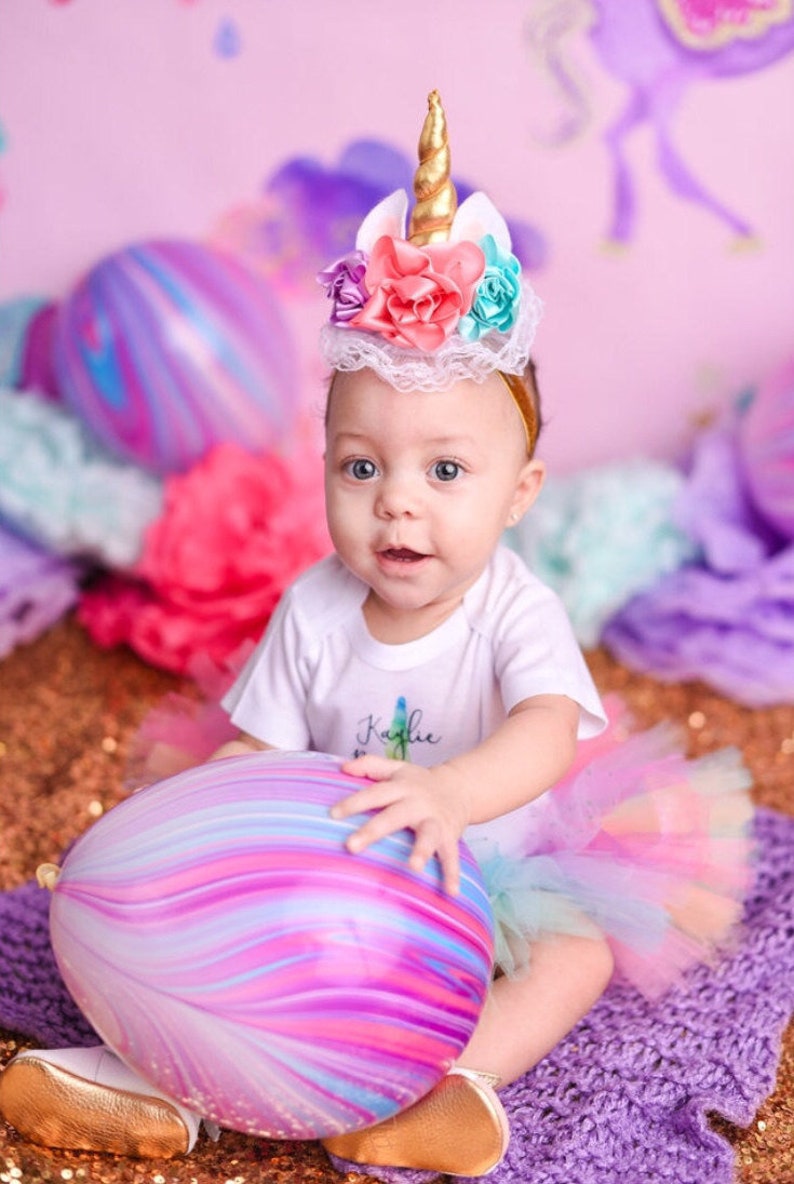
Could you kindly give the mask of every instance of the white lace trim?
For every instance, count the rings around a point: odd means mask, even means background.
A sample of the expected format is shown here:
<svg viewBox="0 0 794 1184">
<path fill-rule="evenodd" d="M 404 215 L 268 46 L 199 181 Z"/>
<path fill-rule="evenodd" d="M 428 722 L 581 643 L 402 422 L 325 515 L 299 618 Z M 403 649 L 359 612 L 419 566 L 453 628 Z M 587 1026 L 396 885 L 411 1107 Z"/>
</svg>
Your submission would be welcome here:
<svg viewBox="0 0 794 1184">
<path fill-rule="evenodd" d="M 493 331 L 478 341 L 467 341 L 456 333 L 432 354 L 396 346 L 376 333 L 327 324 L 320 331 L 320 348 L 323 358 L 332 369 L 346 371 L 370 368 L 391 385 L 401 391 L 421 390 L 426 391 L 445 389 L 461 379 L 471 379 L 480 382 L 497 369 L 510 374 L 522 374 L 526 366 L 543 307 L 542 302 L 528 283 L 523 283 L 521 303 L 516 323 L 507 335 Z"/>
</svg>

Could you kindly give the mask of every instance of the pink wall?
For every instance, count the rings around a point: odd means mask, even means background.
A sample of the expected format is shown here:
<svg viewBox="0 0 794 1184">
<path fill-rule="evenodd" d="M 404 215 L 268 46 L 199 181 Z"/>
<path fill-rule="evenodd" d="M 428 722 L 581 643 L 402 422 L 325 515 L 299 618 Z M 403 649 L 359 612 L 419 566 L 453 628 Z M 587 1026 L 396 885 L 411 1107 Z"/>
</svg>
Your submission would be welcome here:
<svg viewBox="0 0 794 1184">
<path fill-rule="evenodd" d="M 551 5 L 527 0 L 191 0 L 6 0 L 0 11 L 0 120 L 6 141 L 0 165 L 0 301 L 27 293 L 61 298 L 81 272 L 104 254 L 142 237 L 178 235 L 205 238 L 231 207 L 254 200 L 267 176 L 290 155 L 314 154 L 330 165 L 349 140 L 371 134 L 413 153 L 429 88 L 439 87 L 447 109 L 456 172 L 488 190 L 501 209 L 538 227 L 548 243 L 549 261 L 533 278 L 548 308 L 537 345 L 550 424 L 544 452 L 560 471 L 637 453 L 674 458 L 688 442 L 694 421 L 779 365 L 794 349 L 794 52 L 745 76 L 700 80 L 682 91 L 670 127 L 675 142 L 701 181 L 757 231 L 756 243 L 737 248 L 736 237 L 711 211 L 676 197 L 658 171 L 651 127 L 641 125 L 625 143 L 638 190 L 638 221 L 624 248 L 610 251 L 603 245 L 612 207 L 612 179 L 603 134 L 625 104 L 628 86 L 605 69 L 582 23 L 565 45 L 588 99 L 591 121 L 574 141 L 554 147 L 541 141 L 563 112 L 558 93 L 531 49 L 526 23 Z M 319 305 L 302 308 L 303 338 L 312 339 Z M 224 57 L 217 39 L 222 28 L 233 51 Z M 640 8 L 652 0 L 624 0 Z"/>
</svg>

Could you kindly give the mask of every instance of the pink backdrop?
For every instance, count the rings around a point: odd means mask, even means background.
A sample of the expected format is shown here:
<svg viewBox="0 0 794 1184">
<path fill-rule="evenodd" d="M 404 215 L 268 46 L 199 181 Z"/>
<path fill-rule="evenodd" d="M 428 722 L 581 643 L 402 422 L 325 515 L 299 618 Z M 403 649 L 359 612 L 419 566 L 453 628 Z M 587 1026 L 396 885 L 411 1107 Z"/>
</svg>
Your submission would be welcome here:
<svg viewBox="0 0 794 1184">
<path fill-rule="evenodd" d="M 620 249 L 605 245 L 614 206 L 613 178 L 604 135 L 628 101 L 628 84 L 607 69 L 588 32 L 596 7 L 567 0 L 576 24 L 562 44 L 564 71 L 554 82 L 555 58 L 538 54 L 534 37 L 552 0 L 402 0 L 398 3 L 325 0 L 5 0 L 0 9 L 0 301 L 31 293 L 59 300 L 87 267 L 112 250 L 143 237 L 207 237 L 231 209 L 254 201 L 270 173 L 292 155 L 310 154 L 331 166 L 346 143 L 373 135 L 413 154 L 429 88 L 439 87 L 448 113 L 455 172 L 487 190 L 504 212 L 534 225 L 547 245 L 547 261 L 533 276 L 548 309 L 537 344 L 549 424 L 544 453 L 559 471 L 637 454 L 674 458 L 686 447 L 694 423 L 779 366 L 794 348 L 794 52 L 744 75 L 701 79 L 682 89 L 669 113 L 671 137 L 700 182 L 756 232 L 741 241 L 712 210 L 677 196 L 658 168 L 657 143 L 647 122 L 624 141 L 638 200 L 637 220 Z M 575 83 L 589 118 L 576 137 L 559 144 L 554 135 L 568 111 L 559 82 Z M 308 355 L 323 306 L 305 299 L 290 310 Z M 307 381 L 315 398 L 318 363 L 307 360 Z M 639 14 L 652 0 L 623 0 Z"/>
</svg>

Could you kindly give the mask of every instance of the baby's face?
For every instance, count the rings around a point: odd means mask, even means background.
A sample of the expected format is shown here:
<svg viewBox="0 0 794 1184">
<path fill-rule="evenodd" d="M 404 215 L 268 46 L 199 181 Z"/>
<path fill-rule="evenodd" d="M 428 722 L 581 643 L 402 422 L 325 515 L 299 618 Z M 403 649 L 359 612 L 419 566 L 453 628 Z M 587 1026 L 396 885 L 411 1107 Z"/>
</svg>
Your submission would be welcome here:
<svg viewBox="0 0 794 1184">
<path fill-rule="evenodd" d="M 404 640 L 430 631 L 453 611 L 484 569 L 512 515 L 520 515 L 536 497 L 544 470 L 540 462 L 526 459 L 526 436 L 520 416 L 501 380 L 494 374 L 482 385 L 466 379 L 444 392 L 398 392 L 367 370 L 336 375 L 328 413 L 326 448 L 326 503 L 329 528 L 334 545 L 343 562 L 371 588 L 365 611 L 372 630 L 384 640 Z"/>
</svg>

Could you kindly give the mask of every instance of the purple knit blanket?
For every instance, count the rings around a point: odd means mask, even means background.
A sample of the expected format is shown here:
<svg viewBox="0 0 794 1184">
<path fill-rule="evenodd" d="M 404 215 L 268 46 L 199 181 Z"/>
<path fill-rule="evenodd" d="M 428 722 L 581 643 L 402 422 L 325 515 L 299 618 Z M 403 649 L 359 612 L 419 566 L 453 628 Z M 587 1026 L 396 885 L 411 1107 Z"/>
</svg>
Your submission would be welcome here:
<svg viewBox="0 0 794 1184">
<path fill-rule="evenodd" d="M 709 1126 L 707 1116 L 713 1112 L 745 1126 L 774 1087 L 782 1033 L 794 1009 L 794 819 L 766 810 L 758 810 L 755 826 L 758 848 L 756 886 L 746 904 L 744 924 L 733 949 L 713 967 L 699 966 L 659 1002 L 649 1003 L 630 988 L 615 983 L 582 1023 L 536 1068 L 501 1094 L 511 1119 L 512 1137 L 507 1158 L 488 1179 L 493 1184 L 635 1184 L 649 1180 L 679 1184 L 728 1184 L 734 1177 L 732 1147 Z M 47 922 L 48 894 L 32 883 L 0 896 L 0 1025 L 49 1046 L 92 1043 L 97 1039 L 70 999 L 58 975 L 49 943 Z M 420 1184 L 436 1178 L 432 1173 L 357 1168 L 391 1184 Z M 335 1161 L 342 1172 L 356 1166 Z"/>
</svg>

